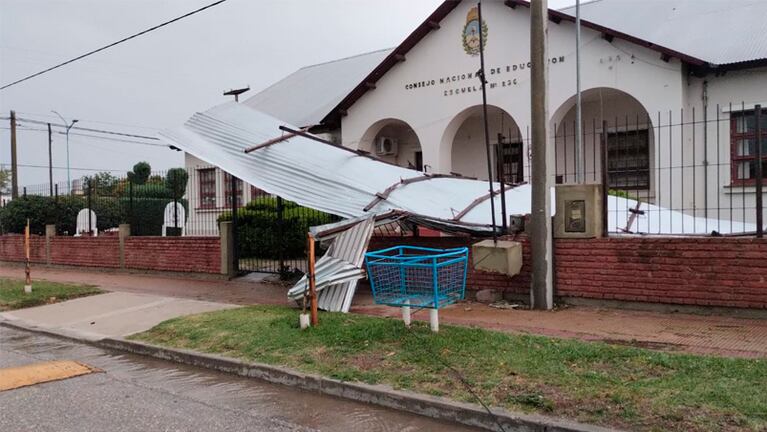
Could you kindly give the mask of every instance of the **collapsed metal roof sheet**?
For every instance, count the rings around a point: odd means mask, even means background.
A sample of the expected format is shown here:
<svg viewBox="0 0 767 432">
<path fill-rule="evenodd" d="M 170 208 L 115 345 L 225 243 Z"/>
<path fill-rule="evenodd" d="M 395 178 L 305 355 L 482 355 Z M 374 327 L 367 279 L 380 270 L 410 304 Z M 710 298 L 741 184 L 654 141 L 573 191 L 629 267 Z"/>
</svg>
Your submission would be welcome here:
<svg viewBox="0 0 767 432">
<path fill-rule="evenodd" d="M 256 187 L 307 207 L 348 218 L 374 214 L 380 223 L 403 219 L 446 232 L 462 232 L 480 236 L 492 234 L 489 187 L 488 182 L 452 176 L 430 175 L 384 162 L 345 147 L 317 141 L 304 135 L 286 136 L 284 140 L 274 141 L 284 122 L 235 102 L 229 102 L 193 116 L 182 127 L 159 133 L 162 139 L 212 165 L 217 166 Z M 755 232 L 755 225 L 690 216 L 681 212 L 631 200 L 611 197 L 608 202 L 608 223 L 610 231 L 643 232 L 654 234 L 710 234 L 713 230 L 723 234 Z M 525 215 L 531 212 L 531 186 L 524 184 L 506 190 L 506 210 L 508 215 Z M 500 184 L 493 183 L 496 222 L 501 221 Z M 261 147 L 251 153 L 244 151 L 255 146 Z M 345 221 L 337 227 L 350 226 Z M 274 144 L 262 146 L 266 141 Z"/>
<path fill-rule="evenodd" d="M 302 205 L 346 218 L 397 211 L 406 216 L 416 216 L 431 225 L 449 231 L 461 231 L 479 235 L 492 233 L 488 182 L 452 176 L 428 175 L 418 171 L 389 164 L 344 147 L 327 144 L 299 135 L 249 153 L 244 150 L 279 136 L 281 126 L 294 127 L 270 116 L 233 101 L 192 116 L 182 127 L 159 133 L 162 139 L 206 162 L 216 166 L 259 188 Z M 523 185 L 506 190 L 506 208 L 508 216 L 530 213 L 530 186 Z M 501 220 L 500 198 L 496 192 L 494 196 L 497 222 Z M 493 188 L 497 192 L 500 186 L 497 182 Z"/>
<path fill-rule="evenodd" d="M 353 225 L 345 227 L 344 231 L 336 237 L 324 256 L 317 261 L 315 268 L 315 285 L 318 292 L 318 305 L 321 310 L 348 312 L 355 292 L 358 280 L 365 276 L 365 272 L 362 268 L 365 253 L 375 225 L 375 218 L 372 214 L 362 218 L 354 218 Z M 308 289 L 308 281 L 305 275 L 297 284 L 288 291 L 288 298 L 297 300 L 304 296 Z"/>
</svg>

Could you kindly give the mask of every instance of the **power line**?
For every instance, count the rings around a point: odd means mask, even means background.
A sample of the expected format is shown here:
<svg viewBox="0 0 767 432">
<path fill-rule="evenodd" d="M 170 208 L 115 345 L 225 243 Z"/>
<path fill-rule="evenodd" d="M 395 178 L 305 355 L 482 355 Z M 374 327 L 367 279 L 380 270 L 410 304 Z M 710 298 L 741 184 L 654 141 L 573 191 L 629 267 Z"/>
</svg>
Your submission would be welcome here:
<svg viewBox="0 0 767 432">
<path fill-rule="evenodd" d="M 122 39 L 86 53 L 46 69 L 20 79 L 0 87 L 0 91 L 25 81 L 41 75 L 84 58 L 117 45 L 175 22 L 203 11 L 226 1 L 228 0 L 220 0 L 165 22 Z"/>
<path fill-rule="evenodd" d="M 156 137 L 120 132 L 110 130 L 102 129 L 87 128 L 74 126 L 70 129 L 107 134 L 151 140 L 160 140 Z M 66 128 L 67 126 L 56 123 L 17 117 L 17 121 L 30 123 L 44 125 L 51 124 L 51 126 Z"/>
<path fill-rule="evenodd" d="M 72 132 L 69 134 L 73 136 L 78 136 L 102 140 L 106 140 L 126 143 L 166 148 L 170 147 L 169 145 L 154 143 L 125 139 L 115 138 L 107 136 L 102 136 L 87 134 Z M 47 133 L 47 129 L 36 128 L 25 126 L 21 126 L 16 129 L 22 131 L 43 132 Z M 52 132 L 61 135 L 66 135 L 66 133 L 61 131 Z M 7 130 L 11 128 L 4 126 L 0 126 L 0 129 Z"/>
<path fill-rule="evenodd" d="M 107 121 L 99 120 L 88 119 L 78 116 L 79 122 L 92 123 L 103 124 L 115 126 L 118 126 L 156 131 L 160 130 L 160 128 L 152 126 L 124 123 Z M 54 118 L 58 120 L 60 118 L 53 114 L 44 113 L 40 113 L 20 111 L 16 110 L 16 114 L 24 114 L 33 116 L 44 117 L 49 117 Z M 8 117 L 0 117 L 0 119 L 8 120 Z"/>
<path fill-rule="evenodd" d="M 95 168 L 71 167 L 70 166 L 69 170 L 90 171 L 98 171 L 119 172 L 127 172 L 127 169 L 117 169 Z M 19 167 L 34 168 L 43 168 L 47 169 L 50 167 L 47 165 L 40 165 L 22 164 L 18 164 Z M 59 169 L 66 170 L 67 167 L 56 166 L 52 166 L 53 169 Z"/>
</svg>

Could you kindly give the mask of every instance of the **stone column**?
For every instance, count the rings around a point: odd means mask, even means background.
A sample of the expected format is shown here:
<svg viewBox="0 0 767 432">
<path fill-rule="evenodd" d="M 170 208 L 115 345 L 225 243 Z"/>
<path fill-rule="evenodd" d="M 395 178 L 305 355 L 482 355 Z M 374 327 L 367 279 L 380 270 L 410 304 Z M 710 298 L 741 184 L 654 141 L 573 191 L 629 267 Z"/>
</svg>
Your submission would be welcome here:
<svg viewBox="0 0 767 432">
<path fill-rule="evenodd" d="M 121 270 L 126 268 L 125 261 L 125 257 L 126 241 L 130 234 L 130 224 L 120 224 L 118 228 L 119 246 L 119 261 Z"/>
<path fill-rule="evenodd" d="M 231 221 L 219 222 L 220 238 L 220 252 L 221 256 L 220 265 L 220 273 L 231 278 L 235 277 L 234 260 L 234 255 L 233 226 Z"/>
<path fill-rule="evenodd" d="M 52 224 L 47 224 L 45 227 L 45 248 L 46 264 L 49 265 L 51 264 L 52 246 L 52 240 L 54 236 L 55 238 L 56 232 L 56 226 Z"/>
</svg>

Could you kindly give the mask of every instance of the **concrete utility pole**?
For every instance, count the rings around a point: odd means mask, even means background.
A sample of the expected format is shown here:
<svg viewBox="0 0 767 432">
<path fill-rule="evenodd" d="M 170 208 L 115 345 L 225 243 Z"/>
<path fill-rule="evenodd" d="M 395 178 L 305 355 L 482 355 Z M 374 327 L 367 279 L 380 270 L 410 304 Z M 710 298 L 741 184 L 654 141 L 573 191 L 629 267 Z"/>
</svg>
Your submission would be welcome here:
<svg viewBox="0 0 767 432">
<path fill-rule="evenodd" d="M 51 124 L 47 122 L 48 136 L 48 145 L 49 167 L 49 174 L 50 196 L 53 197 L 54 195 L 53 177 L 52 164 L 52 133 Z"/>
<path fill-rule="evenodd" d="M 532 307 L 536 309 L 551 309 L 553 304 L 552 238 L 550 177 L 548 170 L 549 164 L 547 148 L 548 98 L 547 28 L 548 18 L 547 0 L 532 0 L 530 5 L 531 21 L 531 104 L 532 158 L 531 175 L 532 185 L 531 238 L 532 276 L 531 297 Z"/>
<path fill-rule="evenodd" d="M 12 199 L 18 198 L 18 176 L 17 153 L 16 117 L 15 111 L 11 110 L 10 113 L 11 149 L 11 158 L 12 182 L 11 195 Z"/>
</svg>

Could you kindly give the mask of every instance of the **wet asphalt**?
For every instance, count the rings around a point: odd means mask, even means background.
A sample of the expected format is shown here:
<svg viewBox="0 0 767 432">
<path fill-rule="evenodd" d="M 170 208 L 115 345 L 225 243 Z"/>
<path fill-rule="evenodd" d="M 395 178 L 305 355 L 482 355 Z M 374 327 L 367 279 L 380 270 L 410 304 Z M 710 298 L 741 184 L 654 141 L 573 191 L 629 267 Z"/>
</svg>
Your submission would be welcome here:
<svg viewBox="0 0 767 432">
<path fill-rule="evenodd" d="M 311 393 L 250 379 L 154 359 L 112 351 L 0 326 L 0 368 L 18 366 L 51 360 L 76 360 L 97 368 L 104 372 L 0 392 L 0 431 L 100 431 L 262 431 L 271 432 L 294 431 L 361 431 L 366 432 L 389 431 L 474 431 L 469 428 L 370 405 Z"/>
</svg>

